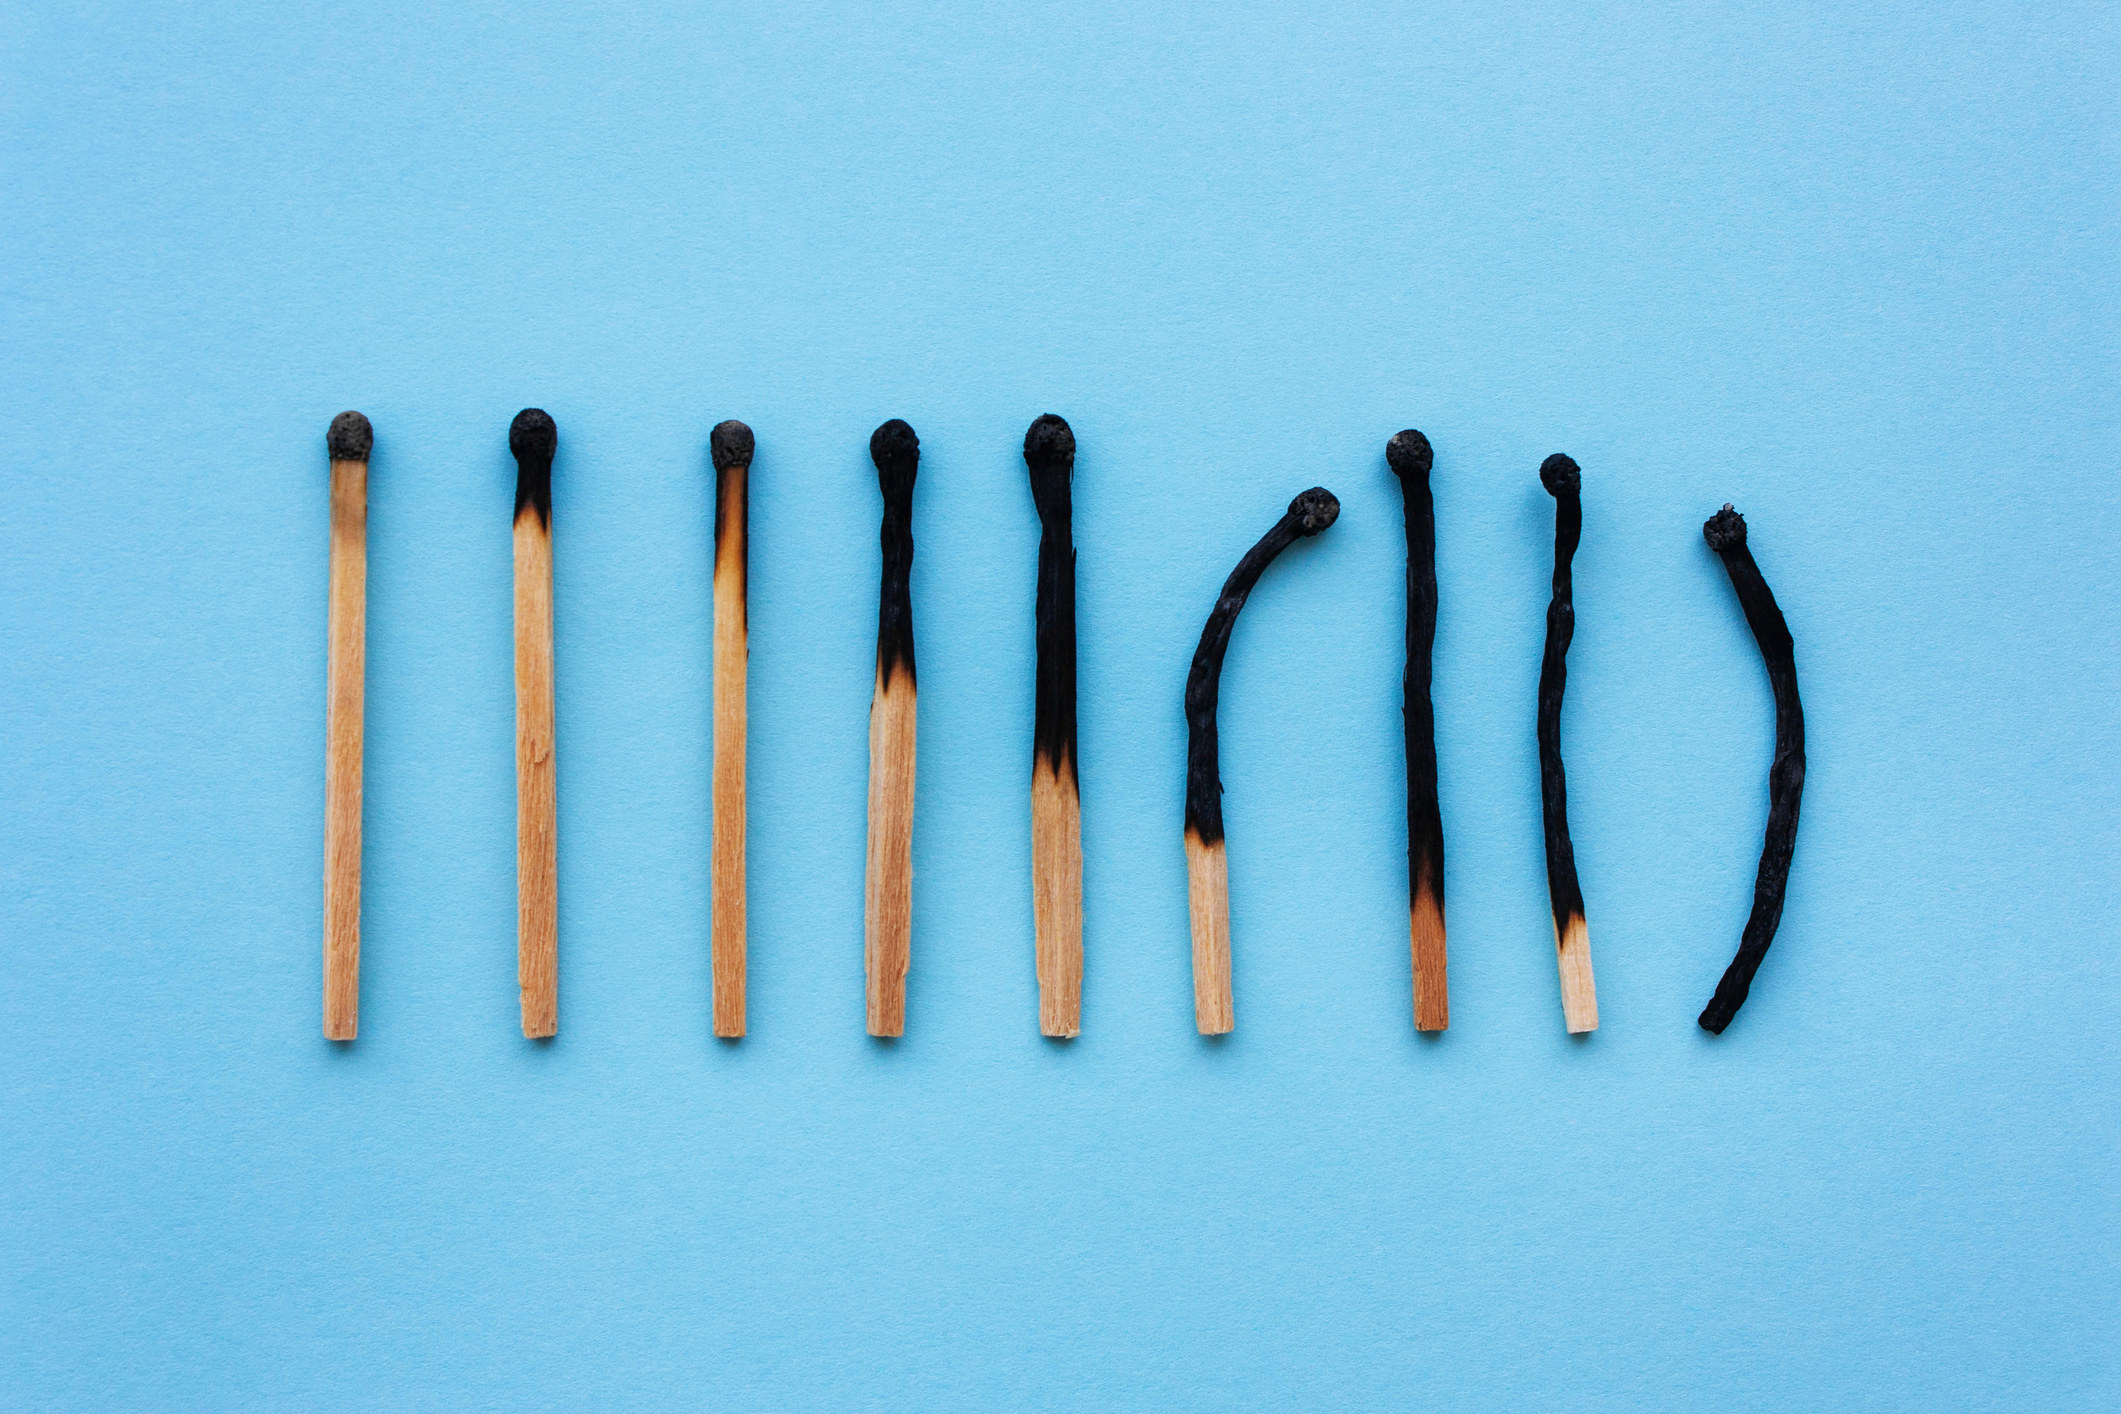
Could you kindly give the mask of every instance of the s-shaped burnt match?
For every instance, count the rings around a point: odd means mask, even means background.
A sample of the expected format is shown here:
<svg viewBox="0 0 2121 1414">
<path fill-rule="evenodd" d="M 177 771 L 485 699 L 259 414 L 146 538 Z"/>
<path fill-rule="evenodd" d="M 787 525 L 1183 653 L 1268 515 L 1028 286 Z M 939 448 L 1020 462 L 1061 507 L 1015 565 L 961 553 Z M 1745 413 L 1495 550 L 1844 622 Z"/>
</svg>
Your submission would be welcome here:
<svg viewBox="0 0 2121 1414">
<path fill-rule="evenodd" d="M 520 411 L 509 429 L 509 447 L 519 467 L 513 529 L 518 828 L 519 980 L 523 1034 L 531 1038 L 552 1037 L 557 1030 L 557 870 L 555 729 L 552 609 L 551 474 L 557 447 L 556 425 L 542 409 Z"/>
<path fill-rule="evenodd" d="M 717 477 L 715 529 L 713 662 L 712 919 L 713 1031 L 717 1037 L 738 1038 L 746 1033 L 746 837 L 748 477 L 755 446 L 752 430 L 740 420 L 719 423 L 710 434 L 710 455 Z"/>
<path fill-rule="evenodd" d="M 1566 817 L 1566 788 L 1560 741 L 1560 718 L 1566 679 L 1565 656 L 1573 636 L 1572 562 L 1581 534 L 1580 468 L 1571 458 L 1557 453 L 1545 459 L 1540 468 L 1540 481 L 1556 500 L 1555 557 L 1538 698 L 1537 725 L 1547 872 L 1566 1029 L 1573 1034 L 1595 1031 L 1599 1022 L 1585 914 Z"/>
<path fill-rule="evenodd" d="M 914 550 L 911 528 L 913 491 L 919 460 L 919 439 L 906 421 L 893 419 L 876 428 L 869 444 L 883 499 L 881 530 L 882 562 L 875 681 L 870 728 L 870 766 L 865 903 L 865 961 L 868 1034 L 893 1038 L 903 1034 L 910 951 L 912 865 L 911 852 L 916 760 L 916 691 L 910 573 Z"/>
<path fill-rule="evenodd" d="M 1443 1031 L 1449 1026 L 1444 905 L 1444 846 L 1440 812 L 1432 685 L 1432 654 L 1438 604 L 1433 501 L 1429 481 L 1434 456 L 1428 439 L 1418 430 L 1408 428 L 1391 437 L 1386 452 L 1388 463 L 1403 485 L 1407 547 L 1406 657 L 1403 683 L 1406 763 L 1412 981 L 1415 1026 L 1421 1031 Z"/>
<path fill-rule="evenodd" d="M 1071 1039 L 1079 1034 L 1083 962 L 1082 866 L 1077 740 L 1075 587 L 1071 483 L 1076 441 L 1066 420 L 1049 413 L 1033 421 L 1025 437 L 1024 454 L 1041 528 L 1035 598 L 1035 713 L 1031 791 L 1033 908 L 1041 1035 Z"/>
<path fill-rule="evenodd" d="M 1236 619 L 1265 568 L 1295 540 L 1317 534 L 1334 524 L 1341 506 L 1325 488 L 1313 487 L 1295 498 L 1282 518 L 1241 559 L 1230 574 L 1205 625 L 1191 665 L 1185 693 L 1188 745 L 1185 831 L 1197 1028 L 1202 1035 L 1226 1034 L 1234 1028 L 1229 929 L 1227 867 L 1220 794 L 1217 713 L 1220 671 Z"/>
<path fill-rule="evenodd" d="M 1794 660 L 1793 640 L 1784 617 L 1749 548 L 1745 519 L 1728 503 L 1704 524 L 1705 541 L 1721 558 L 1761 652 L 1776 706 L 1776 738 L 1769 778 L 1769 811 L 1753 904 L 1738 950 L 1697 1022 L 1704 1030 L 1720 1036 L 1747 999 L 1753 978 L 1779 926 L 1794 849 L 1805 769 L 1804 723 Z"/>
<path fill-rule="evenodd" d="M 368 419 L 357 410 L 337 414 L 328 427 L 331 517 L 329 565 L 326 807 L 324 841 L 324 931 L 323 1026 L 326 1039 L 351 1041 L 358 1030 L 365 656 L 365 599 L 367 480 L 373 433 Z"/>
</svg>

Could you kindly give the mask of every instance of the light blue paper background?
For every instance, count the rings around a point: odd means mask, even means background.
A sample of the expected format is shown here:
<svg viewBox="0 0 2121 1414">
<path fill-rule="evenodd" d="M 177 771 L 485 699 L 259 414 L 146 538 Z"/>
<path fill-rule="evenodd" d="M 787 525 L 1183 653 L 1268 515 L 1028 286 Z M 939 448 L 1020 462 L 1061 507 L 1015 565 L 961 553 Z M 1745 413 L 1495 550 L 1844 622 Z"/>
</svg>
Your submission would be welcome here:
<svg viewBox="0 0 2121 1414">
<path fill-rule="evenodd" d="M 655 7 L 29 5 L 0 17 L 0 1405 L 12 1408 L 2112 1408 L 2121 1401 L 2116 898 L 2117 25 L 2101 5 L 1438 7 L 760 5 L 668 19 Z M 1048 409 L 1076 426 L 1088 960 L 1082 1040 L 1037 1038 L 1026 859 L 1034 523 L 1018 439 Z M 878 505 L 865 436 L 895 414 L 923 436 L 914 579 L 922 689 L 915 963 L 905 1042 L 862 1035 L 861 860 Z M 563 1030 L 549 1047 L 516 1031 L 507 420 L 532 402 L 555 413 Z M 348 405 L 374 418 L 362 1037 L 348 1048 L 318 1038 L 326 507 L 323 427 Z M 708 1036 L 709 426 L 753 423 L 751 1038 Z M 1273 567 L 1235 634 L 1222 711 L 1240 1026 L 1219 1046 L 1193 1034 L 1180 832 L 1185 664 L 1221 577 L 1298 489 L 1339 492 L 1341 524 Z M 1382 443 L 1405 424 L 1434 438 L 1443 602 L 1436 659 L 1454 1027 L 1428 1043 L 1410 1030 L 1399 714 L 1402 518 Z M 1735 499 L 1796 634 L 1811 764 L 1788 914 L 1748 1008 L 1720 1042 L 1693 1025 L 1746 915 L 1773 721 L 1758 655 L 1699 523 Z M 1566 722 L 1571 801 L 1605 1027 L 1585 1044 L 1562 1035 L 1541 868 L 1532 713 L 1552 514 L 1534 468 L 1556 448 L 1584 464 L 1587 511 Z"/>
</svg>

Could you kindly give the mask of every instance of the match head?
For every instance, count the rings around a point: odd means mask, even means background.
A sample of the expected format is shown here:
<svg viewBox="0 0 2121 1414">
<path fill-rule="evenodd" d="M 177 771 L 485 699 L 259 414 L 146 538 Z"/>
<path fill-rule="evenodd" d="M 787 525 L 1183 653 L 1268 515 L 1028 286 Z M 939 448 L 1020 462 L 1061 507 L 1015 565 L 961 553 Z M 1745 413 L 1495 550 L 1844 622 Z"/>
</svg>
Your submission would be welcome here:
<svg viewBox="0 0 2121 1414">
<path fill-rule="evenodd" d="M 880 425 L 871 436 L 870 452 L 879 474 L 879 483 L 887 495 L 910 493 L 917 472 L 919 457 L 919 442 L 916 433 L 904 420 L 894 418 Z"/>
<path fill-rule="evenodd" d="M 710 450 L 713 465 L 717 472 L 725 471 L 734 466 L 748 467 L 753 459 L 755 444 L 754 433 L 745 423 L 732 419 L 716 424 L 710 435 Z"/>
<path fill-rule="evenodd" d="M 330 458 L 335 461 L 352 461 L 365 462 L 369 459 L 373 440 L 372 425 L 361 412 L 349 410 L 339 414 L 331 421 L 327 434 L 327 444 Z"/>
<path fill-rule="evenodd" d="M 1430 443 L 1423 433 L 1415 429 L 1406 429 L 1394 435 L 1388 443 L 1386 451 L 1388 463 L 1394 473 L 1403 479 L 1410 476 L 1425 477 L 1430 473 L 1433 462 L 1433 451 Z"/>
<path fill-rule="evenodd" d="M 1564 495 L 1574 495 L 1580 492 L 1581 479 L 1578 464 L 1564 454 L 1556 453 L 1546 458 L 1541 465 L 1539 472 L 1541 483 L 1550 493 L 1558 498 Z"/>
<path fill-rule="evenodd" d="M 553 419 L 541 409 L 527 408 L 520 412 L 512 422 L 509 434 L 509 448 L 519 463 L 536 463 L 549 465 L 556 453 L 557 431 Z"/>
<path fill-rule="evenodd" d="M 1340 503 L 1331 492 L 1321 487 L 1314 487 L 1300 494 L 1290 504 L 1288 514 L 1295 519 L 1297 533 L 1301 536 L 1316 535 L 1331 526 L 1336 520 L 1340 510 Z"/>
<path fill-rule="evenodd" d="M 1747 537 L 1746 523 L 1738 512 L 1727 502 L 1721 510 L 1706 521 L 1703 528 L 1704 537 L 1710 548 L 1720 554 L 1745 545 Z"/>
<path fill-rule="evenodd" d="M 1031 423 L 1024 441 L 1024 457 L 1028 467 L 1035 501 L 1042 516 L 1058 508 L 1055 504 L 1069 485 L 1075 453 L 1075 438 L 1067 422 L 1055 414 L 1044 414 Z"/>
</svg>

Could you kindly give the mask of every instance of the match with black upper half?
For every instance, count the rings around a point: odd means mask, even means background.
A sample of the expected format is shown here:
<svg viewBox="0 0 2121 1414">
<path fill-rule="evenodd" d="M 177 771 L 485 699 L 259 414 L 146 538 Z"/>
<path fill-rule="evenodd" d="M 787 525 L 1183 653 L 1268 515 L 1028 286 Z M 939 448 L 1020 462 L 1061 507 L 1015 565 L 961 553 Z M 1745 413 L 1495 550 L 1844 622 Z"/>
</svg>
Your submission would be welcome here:
<svg viewBox="0 0 2121 1414">
<path fill-rule="evenodd" d="M 374 432 L 367 418 L 356 410 L 336 415 L 326 432 L 330 472 L 326 803 L 324 841 L 323 967 L 323 1031 L 328 1040 L 352 1041 L 358 1032 L 365 673 L 365 614 L 367 477 Z"/>
<path fill-rule="evenodd" d="M 1420 1031 L 1442 1031 L 1449 1027 L 1444 893 L 1444 857 L 1432 692 L 1432 657 L 1438 606 L 1433 499 L 1429 485 L 1434 453 L 1426 436 L 1415 428 L 1396 433 L 1386 445 L 1387 462 L 1402 484 L 1407 544 L 1404 697 L 1412 992 L 1415 1026 Z"/>
<path fill-rule="evenodd" d="M 1077 445 L 1067 421 L 1049 413 L 1033 421 L 1023 446 L 1035 508 L 1041 523 L 1035 598 L 1036 677 L 1031 790 L 1033 911 L 1041 1034 L 1070 1039 L 1080 1034 L 1083 961 L 1082 858 L 1077 750 L 1075 552 L 1072 537 L 1072 473 Z"/>
<path fill-rule="evenodd" d="M 1599 1023 L 1586 920 L 1566 811 L 1566 784 L 1561 751 L 1561 714 L 1566 681 L 1566 655 L 1574 631 L 1572 564 L 1581 536 L 1580 469 L 1571 458 L 1557 453 L 1545 459 L 1539 470 L 1540 482 L 1556 501 L 1552 594 L 1546 620 L 1546 637 L 1538 689 L 1536 729 L 1541 776 L 1542 810 L 1549 891 L 1565 1024 L 1572 1035 L 1595 1031 Z"/>
<path fill-rule="evenodd" d="M 906 421 L 893 419 L 876 428 L 869 443 L 883 501 L 880 535 L 882 554 L 875 681 L 871 715 L 867 855 L 865 877 L 865 958 L 867 1031 L 875 1037 L 898 1037 L 904 1033 L 912 906 L 912 839 L 916 753 L 916 684 L 910 574 L 913 557 L 912 503 L 919 458 L 919 439 Z"/>
<path fill-rule="evenodd" d="M 532 1038 L 553 1037 L 557 1028 L 557 872 L 554 668 L 552 603 L 551 480 L 557 445 L 556 424 L 542 409 L 529 408 L 516 415 L 509 432 L 509 447 L 519 467 L 513 524 L 516 721 L 519 984 L 523 1035 Z"/>
<path fill-rule="evenodd" d="M 710 457 L 716 473 L 715 552 L 713 575 L 713 764 L 711 865 L 711 957 L 714 1035 L 733 1039 L 745 1035 L 747 971 L 746 830 L 748 618 L 748 485 L 755 439 L 748 425 L 731 419 L 718 424 L 710 434 Z"/>
</svg>

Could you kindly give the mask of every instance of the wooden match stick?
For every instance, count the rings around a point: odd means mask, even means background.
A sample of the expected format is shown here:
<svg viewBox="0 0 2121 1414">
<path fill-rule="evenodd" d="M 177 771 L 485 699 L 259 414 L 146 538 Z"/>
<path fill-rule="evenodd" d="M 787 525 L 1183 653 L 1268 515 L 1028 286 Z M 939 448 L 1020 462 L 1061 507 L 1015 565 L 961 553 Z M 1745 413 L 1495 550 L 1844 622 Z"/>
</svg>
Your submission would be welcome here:
<svg viewBox="0 0 2121 1414">
<path fill-rule="evenodd" d="M 1444 891 L 1444 845 L 1440 813 L 1432 686 L 1432 653 L 1438 605 L 1433 500 L 1429 480 L 1434 457 L 1427 437 L 1409 428 L 1394 435 L 1387 445 L 1387 461 L 1402 482 L 1408 552 L 1404 695 L 1412 979 L 1415 1026 L 1421 1031 L 1443 1031 L 1449 1026 Z"/>
<path fill-rule="evenodd" d="M 1749 549 L 1746 523 L 1729 503 L 1703 525 L 1706 542 L 1721 557 L 1762 654 L 1776 706 L 1776 740 L 1769 778 L 1769 814 L 1753 904 L 1739 948 L 1697 1024 L 1712 1034 L 1721 1034 L 1747 999 L 1751 984 L 1779 926 L 1794 849 L 1805 769 L 1804 724 L 1794 659 L 1793 640 L 1785 620 Z"/>
<path fill-rule="evenodd" d="M 1217 713 L 1220 672 L 1236 618 L 1265 568 L 1296 539 L 1318 534 L 1333 524 L 1340 510 L 1338 500 L 1326 489 L 1314 487 L 1295 497 L 1281 520 L 1244 555 L 1230 574 L 1205 625 L 1188 676 L 1184 703 L 1189 735 L 1185 832 L 1197 1029 L 1203 1035 L 1225 1034 L 1234 1028 L 1228 906 L 1227 865 L 1220 795 Z"/>
<path fill-rule="evenodd" d="M 1048 413 L 1033 421 L 1025 437 L 1024 452 L 1041 527 L 1035 602 L 1036 665 L 1034 742 L 1031 790 L 1033 908 L 1041 1035 L 1068 1039 L 1080 1035 L 1082 969 L 1082 860 L 1077 752 L 1075 595 L 1071 480 L 1076 441 L 1066 420 Z"/>
<path fill-rule="evenodd" d="M 358 1030 L 365 655 L 365 541 L 368 464 L 374 435 L 368 419 L 358 411 L 345 411 L 333 418 L 327 433 L 331 488 L 331 517 L 328 626 L 328 707 L 325 834 L 323 1028 L 327 1039 L 352 1041 Z"/>
<path fill-rule="evenodd" d="M 1573 635 L 1572 562 L 1581 534 L 1580 469 L 1570 457 L 1556 453 L 1541 463 L 1540 481 L 1556 500 L 1555 557 L 1543 659 L 1538 691 L 1537 736 L 1541 769 L 1543 818 L 1550 899 L 1565 1021 L 1570 1034 L 1594 1032 L 1599 1023 L 1586 920 L 1566 816 L 1566 785 L 1560 745 L 1560 718 L 1566 678 L 1565 656 Z"/>
<path fill-rule="evenodd" d="M 911 531 L 912 497 L 919 457 L 919 440 L 907 422 L 893 418 L 877 428 L 869 442 L 884 502 L 881 526 L 882 565 L 877 653 L 871 723 L 865 911 L 866 1028 L 871 1036 L 896 1037 L 904 1033 L 907 971 L 910 963 L 912 857 L 916 740 L 916 690 L 910 572 L 914 549 Z"/>
<path fill-rule="evenodd" d="M 557 444 L 556 424 L 543 410 L 532 408 L 521 411 L 510 426 L 509 445 L 519 467 L 513 524 L 518 820 L 519 975 L 523 1034 L 531 1038 L 552 1037 L 557 1029 L 557 866 L 555 726 L 552 616 L 551 475 Z"/>
<path fill-rule="evenodd" d="M 732 419 L 718 424 L 711 433 L 710 450 L 717 477 L 715 533 L 713 686 L 714 750 L 712 853 L 712 918 L 713 1028 L 717 1037 L 742 1038 L 746 1029 L 746 830 L 748 474 L 754 451 L 754 435 L 746 424 Z"/>
</svg>

